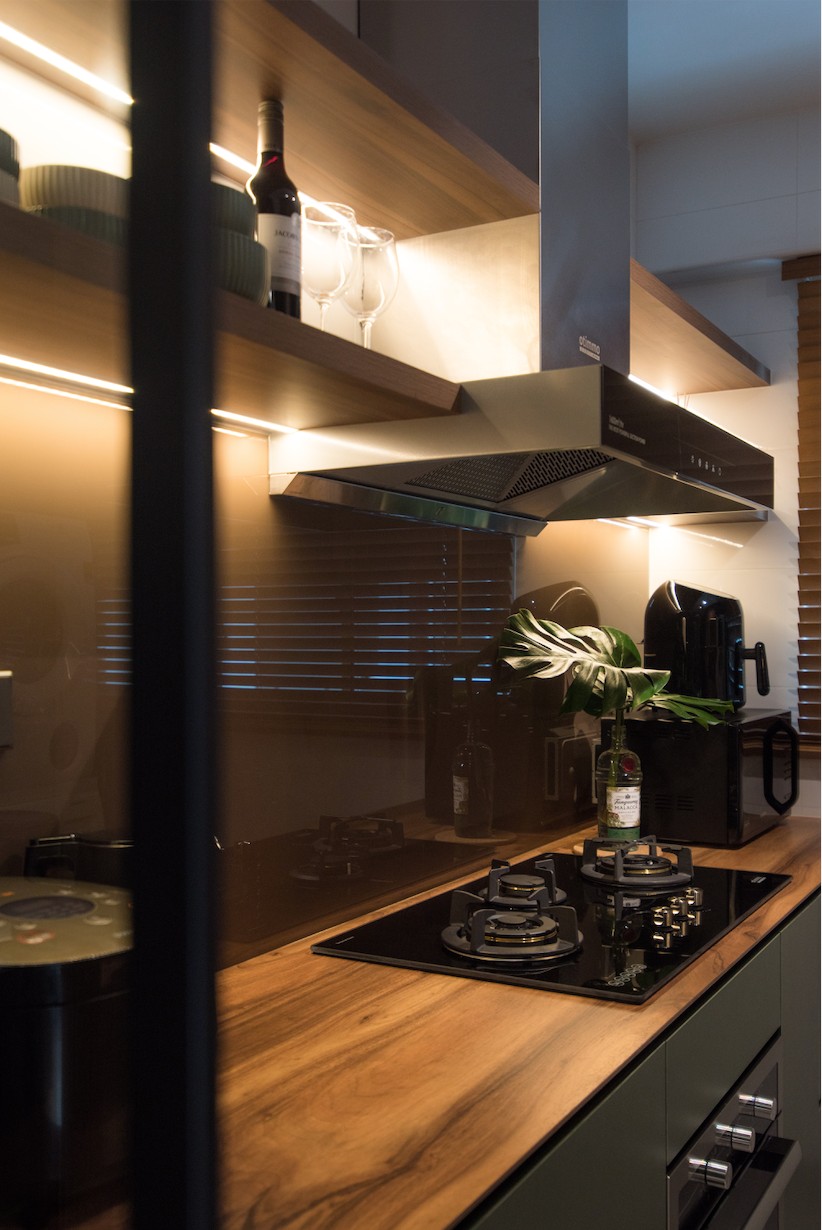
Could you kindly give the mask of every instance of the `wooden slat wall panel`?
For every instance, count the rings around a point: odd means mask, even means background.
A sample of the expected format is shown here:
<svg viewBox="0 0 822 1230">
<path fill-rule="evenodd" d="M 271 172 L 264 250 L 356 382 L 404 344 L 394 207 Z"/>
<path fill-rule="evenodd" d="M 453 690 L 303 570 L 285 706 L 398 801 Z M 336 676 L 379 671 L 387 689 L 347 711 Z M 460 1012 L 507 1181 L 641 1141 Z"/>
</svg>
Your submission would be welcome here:
<svg viewBox="0 0 822 1230">
<path fill-rule="evenodd" d="M 783 264 L 783 280 L 797 279 L 797 376 L 799 468 L 798 481 L 799 533 L 798 571 L 799 621 L 798 630 L 798 656 L 799 730 L 804 743 L 819 743 L 820 737 L 820 534 L 820 257 L 808 257 Z"/>
</svg>

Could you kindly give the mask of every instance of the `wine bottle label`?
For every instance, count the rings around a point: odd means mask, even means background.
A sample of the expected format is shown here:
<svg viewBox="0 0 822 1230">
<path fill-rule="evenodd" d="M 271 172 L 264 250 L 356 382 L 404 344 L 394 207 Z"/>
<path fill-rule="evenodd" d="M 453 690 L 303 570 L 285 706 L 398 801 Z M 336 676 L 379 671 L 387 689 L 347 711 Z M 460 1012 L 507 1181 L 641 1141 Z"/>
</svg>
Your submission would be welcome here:
<svg viewBox="0 0 822 1230">
<path fill-rule="evenodd" d="M 608 816 L 608 826 L 614 828 L 633 828 L 639 825 L 640 817 L 640 786 L 625 786 L 621 787 L 607 787 L 606 804 Z"/>
<path fill-rule="evenodd" d="M 271 290 L 299 295 L 301 283 L 300 214 L 296 213 L 290 216 L 263 213 L 257 216 L 257 228 L 258 240 L 268 251 L 270 264 Z"/>
<path fill-rule="evenodd" d="M 469 779 L 463 776 L 453 775 L 453 810 L 455 815 L 468 815 L 469 791 Z"/>
</svg>

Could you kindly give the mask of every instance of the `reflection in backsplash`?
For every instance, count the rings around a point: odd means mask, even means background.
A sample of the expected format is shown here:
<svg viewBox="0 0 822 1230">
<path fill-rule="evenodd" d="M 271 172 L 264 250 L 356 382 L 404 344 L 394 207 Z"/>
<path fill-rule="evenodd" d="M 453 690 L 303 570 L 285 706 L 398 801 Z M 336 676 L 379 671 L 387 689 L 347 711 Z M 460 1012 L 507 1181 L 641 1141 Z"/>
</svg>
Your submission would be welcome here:
<svg viewBox="0 0 822 1230">
<path fill-rule="evenodd" d="M 267 496 L 265 441 L 215 436 L 219 669 L 220 795 L 218 815 L 222 963 L 233 961 L 485 866 L 490 854 L 530 849 L 584 823 L 591 804 L 590 765 L 596 732 L 557 714 L 561 688 L 552 680 L 508 687 L 496 663 L 496 640 L 511 608 L 523 604 L 562 623 L 609 621 L 638 634 L 647 597 L 645 536 L 602 525 L 553 525 L 524 545 L 510 538 L 363 516 L 345 522 L 337 510 L 296 511 Z M 0 462 L 0 667 L 14 670 L 14 746 L 0 751 L 0 873 L 20 874 L 28 841 L 67 832 L 128 836 L 127 717 L 130 696 L 127 574 L 129 416 L 100 408 L 67 409 L 41 394 L 5 391 L 0 402 L 5 447 Z M 494 755 L 493 837 L 477 840 L 456 836 L 451 809 L 451 758 L 471 719 Z"/>
</svg>

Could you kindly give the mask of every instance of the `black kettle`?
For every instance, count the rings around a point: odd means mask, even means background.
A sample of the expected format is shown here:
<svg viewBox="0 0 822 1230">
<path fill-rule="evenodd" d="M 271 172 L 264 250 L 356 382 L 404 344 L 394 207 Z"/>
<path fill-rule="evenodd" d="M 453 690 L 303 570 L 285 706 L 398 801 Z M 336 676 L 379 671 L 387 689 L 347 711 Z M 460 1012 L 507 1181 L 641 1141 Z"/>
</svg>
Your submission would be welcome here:
<svg viewBox="0 0 822 1230">
<path fill-rule="evenodd" d="M 26 876 L 64 876 L 78 880 L 124 887 L 131 887 L 132 843 L 130 839 L 111 835 L 104 832 L 92 832 L 81 834 L 70 834 L 32 838 L 25 851 L 24 872 Z"/>
</svg>

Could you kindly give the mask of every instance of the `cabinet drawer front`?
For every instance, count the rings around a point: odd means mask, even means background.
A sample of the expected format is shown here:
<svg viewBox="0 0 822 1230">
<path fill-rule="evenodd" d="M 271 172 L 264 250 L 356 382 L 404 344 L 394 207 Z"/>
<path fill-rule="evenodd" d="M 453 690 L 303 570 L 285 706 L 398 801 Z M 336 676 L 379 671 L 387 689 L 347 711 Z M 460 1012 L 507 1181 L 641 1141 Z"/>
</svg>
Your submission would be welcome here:
<svg viewBox="0 0 822 1230">
<path fill-rule="evenodd" d="M 669 1163 L 683 1147 L 780 1027 L 780 951 L 778 938 L 769 943 L 744 964 L 732 978 L 704 1002 L 668 1040 L 666 1046 L 666 1083 L 668 1118 L 667 1150 Z"/>
</svg>

